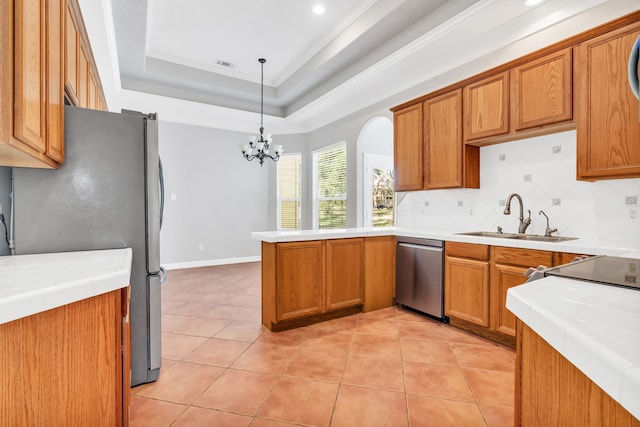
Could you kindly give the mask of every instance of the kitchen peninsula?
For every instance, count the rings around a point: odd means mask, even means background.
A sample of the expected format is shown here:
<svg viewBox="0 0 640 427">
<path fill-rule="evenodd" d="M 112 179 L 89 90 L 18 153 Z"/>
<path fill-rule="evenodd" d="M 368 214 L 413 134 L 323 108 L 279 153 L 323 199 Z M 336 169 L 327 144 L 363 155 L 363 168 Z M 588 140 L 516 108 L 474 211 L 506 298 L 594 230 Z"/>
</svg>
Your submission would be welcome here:
<svg viewBox="0 0 640 427">
<path fill-rule="evenodd" d="M 523 425 L 530 425 L 535 414 L 547 416 L 539 425 L 562 425 L 563 419 L 568 426 L 579 411 L 581 416 L 590 416 L 595 425 L 614 425 L 606 421 L 617 420 L 626 425 L 639 425 L 640 407 L 640 344 L 637 325 L 640 320 L 635 309 L 640 301 L 640 292 L 552 277 L 508 289 L 507 308 L 517 316 L 518 360 L 516 394 L 516 413 Z M 355 268 L 364 268 L 363 301 L 351 299 L 353 312 L 367 311 L 367 296 L 372 292 L 366 279 L 368 265 L 392 272 L 377 283 L 376 295 L 388 295 L 383 304 L 392 305 L 395 272 L 394 251 L 396 236 L 435 239 L 461 244 L 496 245 L 517 252 L 524 249 L 549 252 L 555 254 L 607 255 L 640 258 L 640 244 L 636 242 L 610 242 L 581 239 L 551 242 L 464 235 L 457 231 L 396 228 L 356 228 L 339 230 L 258 232 L 251 235 L 263 243 L 263 322 L 269 329 L 278 330 L 279 309 L 286 307 L 294 314 L 285 320 L 290 328 L 306 323 L 292 321 L 296 315 L 309 322 L 322 320 L 322 309 L 331 314 L 324 300 L 327 290 L 319 285 L 325 276 L 327 258 L 322 249 L 336 242 L 364 242 L 364 258 L 360 264 L 344 257 L 343 262 Z M 378 259 L 379 264 L 367 264 L 366 240 L 387 238 L 386 256 Z M 315 312 L 289 309 L 299 301 L 300 291 L 307 291 L 308 301 L 316 301 Z M 299 257 L 288 257 L 286 252 L 297 245 L 310 251 Z M 310 277 L 320 277 L 312 291 L 307 282 L 293 280 L 306 277 L 301 272 L 308 272 Z M 289 280 L 284 296 L 278 287 L 282 280 Z M 584 298 L 583 304 L 573 301 L 572 295 Z M 291 267 L 288 263 L 295 264 L 295 273 L 286 276 Z M 568 378 L 581 377 L 574 382 L 568 383 Z M 532 351 L 546 350 L 544 355 Z M 354 251 L 350 255 L 354 257 L 360 252 Z M 297 283 L 298 291 L 292 288 Z"/>
<path fill-rule="evenodd" d="M 0 257 L 0 370 L 0 425 L 128 425 L 129 389 L 129 286 L 132 258 L 131 248 L 110 250 L 24 255 Z"/>
</svg>

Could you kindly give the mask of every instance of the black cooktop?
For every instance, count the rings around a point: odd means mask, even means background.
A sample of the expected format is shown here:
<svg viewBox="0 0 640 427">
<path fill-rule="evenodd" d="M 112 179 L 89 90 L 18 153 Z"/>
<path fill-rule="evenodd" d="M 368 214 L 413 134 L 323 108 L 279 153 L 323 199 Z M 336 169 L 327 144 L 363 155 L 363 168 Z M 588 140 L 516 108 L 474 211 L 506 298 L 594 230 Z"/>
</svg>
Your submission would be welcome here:
<svg viewBox="0 0 640 427">
<path fill-rule="evenodd" d="M 640 290 L 640 259 L 606 256 L 597 256 L 594 257 L 552 268 L 545 271 L 545 276 L 550 275 L 582 280 L 610 285 L 632 288 Z"/>
</svg>

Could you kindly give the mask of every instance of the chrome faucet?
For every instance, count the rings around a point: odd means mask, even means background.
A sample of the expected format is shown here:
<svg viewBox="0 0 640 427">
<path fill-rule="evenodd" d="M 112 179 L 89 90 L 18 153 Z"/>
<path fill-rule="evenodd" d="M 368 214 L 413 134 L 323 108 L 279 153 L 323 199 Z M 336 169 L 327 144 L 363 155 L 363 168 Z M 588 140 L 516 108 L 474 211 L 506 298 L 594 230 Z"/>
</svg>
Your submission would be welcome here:
<svg viewBox="0 0 640 427">
<path fill-rule="evenodd" d="M 512 198 L 515 197 L 518 199 L 520 208 L 519 223 L 518 233 L 525 234 L 526 228 L 530 225 L 531 221 L 531 212 L 532 211 L 528 210 L 528 218 L 525 219 L 523 215 L 523 202 L 521 197 L 518 193 L 514 193 L 509 195 L 506 202 L 506 206 L 504 212 L 505 215 L 510 215 L 510 206 Z"/>
<path fill-rule="evenodd" d="M 544 215 L 546 219 L 546 225 L 545 232 L 545 236 L 549 237 L 553 234 L 552 233 L 559 231 L 555 228 L 551 229 L 549 225 L 549 219 L 548 217 L 544 211 L 540 210 L 539 215 Z"/>
</svg>

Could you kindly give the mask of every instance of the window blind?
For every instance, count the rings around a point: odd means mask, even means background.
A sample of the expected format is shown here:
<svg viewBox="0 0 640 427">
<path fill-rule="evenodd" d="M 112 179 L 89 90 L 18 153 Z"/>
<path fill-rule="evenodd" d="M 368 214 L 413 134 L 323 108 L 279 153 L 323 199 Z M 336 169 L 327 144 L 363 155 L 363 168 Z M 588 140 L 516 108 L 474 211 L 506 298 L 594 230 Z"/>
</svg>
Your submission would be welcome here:
<svg viewBox="0 0 640 427">
<path fill-rule="evenodd" d="M 313 155 L 314 163 L 314 227 L 322 229 L 329 228 L 346 228 L 347 167 L 346 160 L 346 144 L 338 144 L 316 152 Z"/>
<path fill-rule="evenodd" d="M 301 154 L 283 154 L 278 163 L 278 228 L 283 229 L 300 229 L 301 225 Z"/>
</svg>

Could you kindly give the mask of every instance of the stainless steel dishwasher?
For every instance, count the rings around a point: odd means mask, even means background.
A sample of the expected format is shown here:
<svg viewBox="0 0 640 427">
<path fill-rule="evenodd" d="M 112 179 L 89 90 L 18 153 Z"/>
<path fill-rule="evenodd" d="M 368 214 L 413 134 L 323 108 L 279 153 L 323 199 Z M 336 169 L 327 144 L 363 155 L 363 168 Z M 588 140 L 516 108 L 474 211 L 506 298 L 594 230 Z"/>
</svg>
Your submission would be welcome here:
<svg viewBox="0 0 640 427">
<path fill-rule="evenodd" d="M 444 314 L 443 242 L 438 240 L 398 237 L 396 265 L 396 303 L 414 309 L 444 322 L 449 321 Z"/>
</svg>

